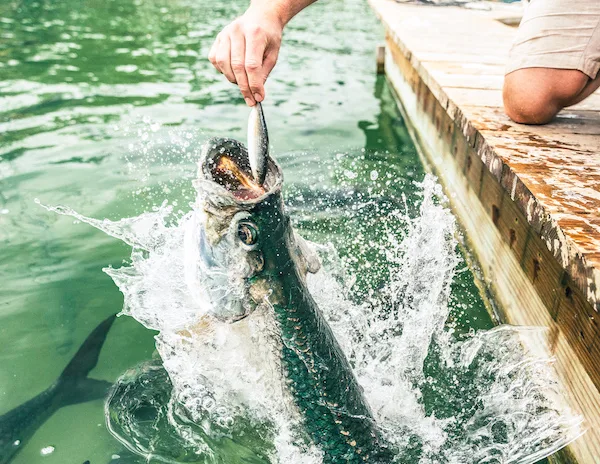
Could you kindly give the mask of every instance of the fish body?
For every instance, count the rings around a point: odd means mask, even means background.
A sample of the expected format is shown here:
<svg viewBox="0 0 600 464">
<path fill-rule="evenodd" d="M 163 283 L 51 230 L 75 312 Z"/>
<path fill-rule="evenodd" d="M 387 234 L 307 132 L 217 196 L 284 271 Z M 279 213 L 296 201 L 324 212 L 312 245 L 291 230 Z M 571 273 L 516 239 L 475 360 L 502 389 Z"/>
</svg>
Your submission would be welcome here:
<svg viewBox="0 0 600 464">
<path fill-rule="evenodd" d="M 205 145 L 200 165 L 199 184 L 201 210 L 204 217 L 204 225 L 198 246 L 198 260 L 212 267 L 213 276 L 220 276 L 222 283 L 212 279 L 210 286 L 228 289 L 228 305 L 222 306 L 223 298 L 215 299 L 213 316 L 233 322 L 250 315 L 259 305 L 265 305 L 272 310 L 277 324 L 280 349 L 279 355 L 288 386 L 303 420 L 305 428 L 316 445 L 324 452 L 324 463 L 391 463 L 393 455 L 376 424 L 373 415 L 349 363 L 326 320 L 307 288 L 306 273 L 319 270 L 318 260 L 307 244 L 294 231 L 284 206 L 281 191 L 283 180 L 281 169 L 273 159 L 263 152 L 265 169 L 264 181 L 249 187 L 263 189 L 254 196 L 249 196 L 237 187 L 243 183 L 224 179 L 221 171 L 222 165 L 237 166 L 230 174 L 240 179 L 251 174 L 250 154 L 241 143 L 228 139 L 213 139 Z M 237 299 L 237 306 L 231 303 Z"/>
<path fill-rule="evenodd" d="M 87 374 L 96 366 L 100 351 L 116 315 L 112 315 L 97 326 L 80 347 L 76 354 L 53 385 L 27 402 L 0 416 L 0 464 L 9 463 L 42 424 L 60 408 L 69 405 L 105 397 L 112 384 L 108 382 L 86 378 Z"/>
<path fill-rule="evenodd" d="M 252 108 L 248 123 L 248 157 L 252 175 L 257 184 L 261 186 L 264 183 L 267 169 L 267 162 L 269 155 L 269 141 L 267 127 L 261 103 L 259 102 Z"/>
</svg>

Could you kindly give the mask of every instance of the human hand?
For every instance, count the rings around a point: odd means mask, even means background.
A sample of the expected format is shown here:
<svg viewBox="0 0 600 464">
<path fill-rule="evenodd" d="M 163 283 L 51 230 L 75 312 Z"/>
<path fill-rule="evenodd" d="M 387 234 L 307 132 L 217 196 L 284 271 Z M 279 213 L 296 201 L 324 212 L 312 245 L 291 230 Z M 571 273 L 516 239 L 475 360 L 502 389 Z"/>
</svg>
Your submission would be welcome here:
<svg viewBox="0 0 600 464">
<path fill-rule="evenodd" d="M 276 63 L 280 47 L 284 23 L 278 15 L 257 7 L 251 7 L 240 17 L 224 28 L 218 35 L 208 55 L 210 62 L 231 82 L 238 85 L 247 104 L 252 107 L 258 102 L 262 102 L 265 97 L 264 83 L 272 70 Z"/>
</svg>

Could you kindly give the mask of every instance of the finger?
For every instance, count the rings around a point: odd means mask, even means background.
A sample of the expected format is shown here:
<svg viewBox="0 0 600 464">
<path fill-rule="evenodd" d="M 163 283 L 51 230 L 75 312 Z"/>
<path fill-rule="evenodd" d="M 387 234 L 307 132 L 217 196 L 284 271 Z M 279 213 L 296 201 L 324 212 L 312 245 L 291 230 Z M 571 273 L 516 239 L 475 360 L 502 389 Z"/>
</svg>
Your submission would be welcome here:
<svg viewBox="0 0 600 464">
<path fill-rule="evenodd" d="M 216 56 L 216 50 L 217 50 L 220 39 L 220 38 L 221 37 L 217 36 L 210 49 L 208 54 L 208 58 L 214 67 L 218 69 L 217 65 Z"/>
<path fill-rule="evenodd" d="M 235 78 L 242 94 L 246 102 L 249 106 L 254 106 L 255 101 L 249 86 L 245 68 L 245 37 L 240 33 L 235 33 L 231 35 L 231 67 L 235 76 Z"/>
<path fill-rule="evenodd" d="M 279 47 L 271 49 L 267 51 L 263 62 L 262 70 L 262 74 L 263 82 L 267 80 L 267 79 L 274 67 L 277 61 L 279 52 Z"/>
<path fill-rule="evenodd" d="M 263 61 L 266 45 L 266 39 L 256 29 L 246 35 L 246 43 L 245 68 L 251 93 L 257 102 L 261 102 L 264 98 L 264 90 Z"/>
<path fill-rule="evenodd" d="M 231 46 L 229 35 L 225 35 L 220 41 L 216 54 L 217 67 L 225 76 L 231 83 L 236 83 L 235 76 L 232 70 L 231 63 L 231 54 L 230 50 Z"/>
</svg>

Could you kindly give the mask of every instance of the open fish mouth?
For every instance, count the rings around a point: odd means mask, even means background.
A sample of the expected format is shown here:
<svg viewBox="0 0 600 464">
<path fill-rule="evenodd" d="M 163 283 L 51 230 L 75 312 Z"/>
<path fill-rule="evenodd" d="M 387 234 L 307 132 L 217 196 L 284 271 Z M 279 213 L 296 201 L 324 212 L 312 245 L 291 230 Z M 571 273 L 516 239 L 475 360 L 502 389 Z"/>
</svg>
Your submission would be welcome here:
<svg viewBox="0 0 600 464">
<path fill-rule="evenodd" d="M 274 160 L 266 154 L 260 155 L 265 157 L 262 161 L 265 165 L 264 180 L 261 184 L 253 175 L 247 148 L 237 140 L 226 138 L 212 138 L 206 142 L 203 148 L 199 169 L 199 180 L 204 183 L 212 183 L 214 188 L 222 194 L 227 194 L 238 202 L 245 203 L 257 203 L 267 195 L 279 190 L 283 181 L 283 176 L 280 168 Z"/>
<path fill-rule="evenodd" d="M 283 223 L 276 220 L 283 217 L 283 205 L 280 194 L 283 181 L 282 170 L 269 155 L 268 136 L 262 108 L 251 112 L 249 119 L 248 148 L 239 141 L 228 138 L 212 138 L 203 145 L 196 184 L 198 192 L 198 208 L 193 217 L 193 222 L 186 236 L 186 254 L 189 258 L 186 267 L 186 278 L 189 287 L 198 300 L 208 299 L 210 306 L 209 313 L 221 320 L 234 321 L 244 318 L 261 302 L 256 299 L 259 276 L 267 264 L 266 252 L 278 244 L 274 232 Z"/>
<path fill-rule="evenodd" d="M 185 238 L 186 270 L 186 279 L 194 299 L 210 302 L 208 313 L 220 320 L 234 322 L 244 318 L 252 312 L 257 304 L 250 295 L 251 279 L 261 272 L 265 264 L 262 246 L 271 246 L 270 231 L 272 227 L 263 220 L 261 211 L 271 208 L 280 198 L 283 175 L 277 163 L 265 153 L 261 152 L 264 178 L 262 185 L 252 173 L 248 151 L 244 145 L 237 140 L 226 138 L 214 138 L 207 141 L 202 149 L 196 186 L 198 190 L 198 208 L 193 216 Z"/>
</svg>

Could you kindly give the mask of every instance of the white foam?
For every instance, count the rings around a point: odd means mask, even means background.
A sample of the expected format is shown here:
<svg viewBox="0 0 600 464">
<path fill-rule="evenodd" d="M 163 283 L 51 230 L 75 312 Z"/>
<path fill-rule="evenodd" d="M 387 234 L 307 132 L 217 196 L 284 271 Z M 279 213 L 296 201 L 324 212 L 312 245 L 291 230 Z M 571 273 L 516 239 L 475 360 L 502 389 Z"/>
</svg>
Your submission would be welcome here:
<svg viewBox="0 0 600 464">
<path fill-rule="evenodd" d="M 344 267 L 332 246 L 314 245 L 326 265 L 308 280 L 309 287 L 355 370 L 367 398 L 386 437 L 402 450 L 415 436 L 421 447 L 419 464 L 477 462 L 530 464 L 552 453 L 582 434 L 581 418 L 566 409 L 548 358 L 527 348 L 526 340 L 544 338 L 544 331 L 503 326 L 458 340 L 444 327 L 449 314 L 450 287 L 459 259 L 456 249 L 454 216 L 437 200 L 443 196 L 435 180 L 428 176 L 421 186 L 423 198 L 417 218 L 398 211 L 387 218 L 389 279 L 387 286 L 360 305 L 354 304 L 345 296 L 354 281 L 344 276 Z M 175 388 L 175 397 L 198 422 L 208 418 L 226 429 L 238 416 L 251 414 L 256 419 L 273 421 L 276 431 L 274 462 L 321 463 L 321 451 L 298 444 L 295 428 L 302 420 L 286 387 L 279 360 L 279 342 L 275 321 L 267 307 L 232 325 L 205 318 L 208 304 L 185 283 L 186 254 L 183 241 L 192 214 L 170 222 L 171 209 L 164 204 L 158 211 L 114 222 L 87 218 L 65 207 L 50 207 L 46 209 L 74 217 L 130 244 L 133 250 L 130 264 L 119 269 L 105 268 L 125 296 L 124 313 L 159 332 L 156 345 Z M 465 402 L 449 415 L 447 410 L 426 407 L 433 393 L 451 404 Z M 433 379 L 423 370 L 428 356 L 437 357 L 438 373 Z"/>
</svg>

